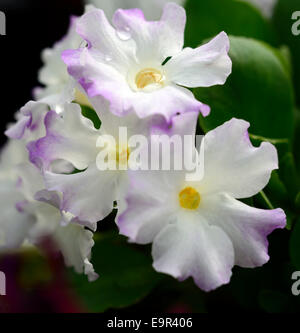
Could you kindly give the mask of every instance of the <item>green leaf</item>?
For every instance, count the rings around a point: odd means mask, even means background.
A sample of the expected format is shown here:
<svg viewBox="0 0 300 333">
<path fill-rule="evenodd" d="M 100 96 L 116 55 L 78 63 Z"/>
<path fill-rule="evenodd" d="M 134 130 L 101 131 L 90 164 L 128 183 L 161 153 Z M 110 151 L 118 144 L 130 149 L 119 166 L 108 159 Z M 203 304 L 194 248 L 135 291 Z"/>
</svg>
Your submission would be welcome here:
<svg viewBox="0 0 300 333">
<path fill-rule="evenodd" d="M 295 215 L 293 208 L 293 203 L 289 200 L 288 196 L 288 192 L 284 184 L 279 177 L 278 172 L 277 170 L 272 172 L 271 178 L 267 186 L 264 190 L 264 191 L 272 203 L 272 205 L 276 208 L 281 208 L 284 210 L 287 217 L 287 224 L 286 228 L 290 231 Z"/>
<path fill-rule="evenodd" d="M 260 136 L 269 138 L 290 140 L 293 134 L 294 117 L 293 106 L 293 92 L 291 82 L 281 62 L 271 47 L 261 42 L 251 39 L 239 37 L 230 37 L 231 46 L 230 50 L 230 54 L 233 64 L 233 70 L 225 85 L 206 88 L 202 88 L 194 89 L 194 93 L 199 100 L 211 106 L 211 113 L 207 118 L 200 117 L 201 126 L 206 131 L 210 130 L 218 126 L 234 117 L 244 119 L 251 123 L 250 131 L 252 135 Z"/>
<path fill-rule="evenodd" d="M 294 202 L 300 188 L 300 183 L 296 168 L 294 157 L 292 153 L 287 153 L 284 157 L 280 162 L 279 175 L 281 179 L 285 185 L 288 192 L 288 196 L 292 202 Z"/>
<path fill-rule="evenodd" d="M 222 31 L 232 35 L 250 37 L 265 41 L 275 46 L 276 41 L 270 24 L 262 15 L 258 10 L 248 3 L 231 0 L 211 0 L 207 1 L 199 0 L 188 0 L 185 7 L 187 12 L 186 40 L 186 45 L 193 47 L 197 46 L 205 39 L 213 37 Z"/>
<path fill-rule="evenodd" d="M 295 161 L 298 173 L 299 176 L 300 174 L 300 148 L 299 150 L 300 144 L 300 110 L 296 110 L 296 118 L 295 133 L 293 143 L 293 149 Z"/>
<path fill-rule="evenodd" d="M 133 246 L 128 245 L 124 238 L 114 233 L 109 233 L 96 239 L 96 243 L 93 249 L 92 261 L 96 270 L 100 276 L 96 282 L 88 282 L 86 277 L 75 273 L 70 272 L 71 283 L 82 300 L 83 304 L 87 307 L 88 311 L 95 312 L 102 312 L 112 308 L 123 308 L 135 304 L 149 294 L 157 285 L 163 277 L 152 269 L 152 260 Z"/>
<path fill-rule="evenodd" d="M 101 123 L 101 122 L 95 110 L 90 107 L 85 105 L 81 105 L 82 115 L 87 118 L 91 120 L 93 122 L 94 126 L 96 129 L 100 129 Z"/>
<path fill-rule="evenodd" d="M 296 87 L 296 95 L 299 106 L 300 104 L 300 61 L 299 63 L 300 55 L 300 36 L 295 36 L 292 32 L 292 26 L 296 21 L 292 19 L 292 14 L 297 11 L 300 11 L 300 5 L 299 0 L 279 0 L 275 8 L 272 20 L 274 27 L 279 37 L 281 43 L 285 45 L 289 46 L 291 53 L 292 61 L 294 69 L 294 79 Z"/>
<path fill-rule="evenodd" d="M 298 219 L 294 225 L 291 236 L 290 241 L 289 247 L 291 260 L 292 263 L 297 270 L 300 270 L 300 218 L 298 218 Z"/>
</svg>

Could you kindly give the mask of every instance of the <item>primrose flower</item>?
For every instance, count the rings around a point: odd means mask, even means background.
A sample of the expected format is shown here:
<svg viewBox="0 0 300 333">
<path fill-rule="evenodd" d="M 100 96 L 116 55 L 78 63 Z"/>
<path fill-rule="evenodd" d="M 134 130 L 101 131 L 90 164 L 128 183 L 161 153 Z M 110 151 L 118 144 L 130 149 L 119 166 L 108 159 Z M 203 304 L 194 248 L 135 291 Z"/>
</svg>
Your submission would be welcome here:
<svg viewBox="0 0 300 333">
<path fill-rule="evenodd" d="M 249 124 L 242 120 L 232 119 L 221 126 L 209 132 L 204 138 L 204 176 L 201 181 L 186 182 L 186 171 L 167 172 L 149 171 L 130 172 L 130 181 L 125 201 L 121 202 L 117 221 L 121 234 L 128 236 L 131 242 L 142 244 L 153 243 L 152 250 L 154 267 L 157 271 L 169 274 L 180 280 L 192 277 L 197 285 L 206 292 L 230 281 L 232 266 L 251 267 L 261 266 L 269 260 L 267 236 L 276 228 L 284 228 L 287 218 L 281 209 L 265 210 L 253 208 L 237 200 L 250 197 L 256 194 L 267 185 L 272 171 L 278 167 L 277 154 L 274 146 L 264 141 L 258 149 L 252 146 L 247 131 Z M 173 132 L 181 133 L 183 120 L 188 115 L 181 115 L 174 119 Z"/>
<path fill-rule="evenodd" d="M 91 9 L 77 21 L 77 31 L 89 46 L 63 52 L 63 59 L 67 65 L 69 73 L 75 78 L 85 91 L 92 105 L 97 109 L 97 104 L 102 102 L 101 96 L 110 102 L 111 112 L 120 116 L 132 109 L 137 113 L 138 117 L 143 118 L 156 114 L 162 115 L 169 121 L 174 114 L 200 110 L 205 117 L 211 112 L 209 107 L 196 100 L 191 91 L 183 87 L 207 87 L 224 83 L 231 72 L 232 63 L 228 55 L 229 47 L 229 40 L 226 34 L 222 32 L 210 42 L 195 49 L 187 48 L 183 49 L 186 18 L 185 9 L 173 3 L 168 3 L 164 8 L 160 21 L 146 21 L 143 13 L 140 9 L 122 10 L 117 10 L 113 17 L 113 27 L 108 21 L 103 11 L 99 9 Z"/>
<path fill-rule="evenodd" d="M 76 217 L 68 212 L 61 210 L 61 194 L 56 192 L 50 192 L 46 190 L 42 173 L 39 169 L 29 162 L 29 157 L 26 147 L 32 140 L 36 140 L 45 135 L 44 119 L 49 110 L 47 105 L 39 102 L 28 102 L 17 115 L 18 121 L 5 132 L 11 138 L 1 153 L 0 172 L 0 193 L 2 214 L 0 220 L 0 252 L 18 248 L 25 242 L 38 246 L 43 237 L 51 237 L 64 257 L 66 264 L 74 267 L 77 272 L 85 272 L 90 280 L 95 280 L 98 276 L 94 271 L 93 267 L 89 260 L 91 256 L 91 250 L 94 244 L 92 232 L 84 228 L 86 224 L 90 229 L 95 230 L 96 226 L 86 222 L 82 222 Z M 59 172 L 71 172 L 70 164 L 59 161 L 50 168 Z"/>
<path fill-rule="evenodd" d="M 70 20 L 70 25 L 67 33 L 61 41 L 56 42 L 54 47 L 43 50 L 42 55 L 43 66 L 39 71 L 38 76 L 39 82 L 45 87 L 36 87 L 33 92 L 35 99 L 41 102 L 46 103 L 53 109 L 60 112 L 64 104 L 75 100 L 82 105 L 91 105 L 81 88 L 73 78 L 68 74 L 66 66 L 61 57 L 62 52 L 68 49 L 80 47 L 84 42 L 80 36 L 76 32 L 75 28 L 78 17 L 72 16 Z"/>
</svg>

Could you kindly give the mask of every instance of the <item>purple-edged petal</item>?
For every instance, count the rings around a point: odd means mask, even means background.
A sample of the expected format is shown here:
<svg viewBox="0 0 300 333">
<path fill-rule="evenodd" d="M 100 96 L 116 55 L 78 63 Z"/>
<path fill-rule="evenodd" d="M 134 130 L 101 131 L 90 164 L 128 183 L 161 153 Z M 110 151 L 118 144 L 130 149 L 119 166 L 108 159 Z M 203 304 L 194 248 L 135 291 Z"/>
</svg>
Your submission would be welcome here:
<svg viewBox="0 0 300 333">
<path fill-rule="evenodd" d="M 60 175 L 47 172 L 45 174 L 45 180 L 47 189 L 51 191 L 60 191 L 63 195 L 61 209 L 71 213 L 76 216 L 82 221 L 97 222 L 103 219 L 112 211 L 114 201 L 119 199 L 118 195 L 119 181 L 114 171 L 100 171 L 94 163 L 88 167 L 88 169 L 80 173 L 69 175 Z"/>
<path fill-rule="evenodd" d="M 232 62 L 228 55 L 229 47 L 229 40 L 226 33 L 222 32 L 210 42 L 195 49 L 186 48 L 179 54 L 175 56 L 165 65 L 167 73 L 169 74 L 171 80 L 177 84 L 192 88 L 199 87 L 207 87 L 224 84 L 227 78 L 231 74 L 232 66 Z"/>
<path fill-rule="evenodd" d="M 18 118 L 16 123 L 9 128 L 5 133 L 9 137 L 13 139 L 24 139 L 28 142 L 37 139 L 41 137 L 45 134 L 44 121 L 45 116 L 49 109 L 47 105 L 43 103 L 38 102 L 30 101 L 20 110 L 20 114 L 17 115 Z"/>
<path fill-rule="evenodd" d="M 70 104 L 65 106 L 65 111 L 61 116 L 52 111 L 48 113 L 45 119 L 46 132 L 47 132 L 46 136 L 34 142 L 31 142 L 28 146 L 31 162 L 35 164 L 39 167 L 43 167 L 48 170 L 52 162 L 59 160 L 64 160 L 73 164 L 76 168 L 81 170 L 87 168 L 90 161 L 94 161 L 97 154 L 96 143 L 98 135 L 91 122 L 82 116 L 80 106 L 75 104 Z"/>
<path fill-rule="evenodd" d="M 226 192 L 235 198 L 245 198 L 253 196 L 263 189 L 269 181 L 272 171 L 278 168 L 278 160 L 276 148 L 271 143 L 263 142 L 258 148 L 254 147 L 250 141 L 248 133 L 249 123 L 243 120 L 232 119 L 208 133 L 205 137 L 204 142 L 204 177 L 200 185 L 204 193 Z"/>
<path fill-rule="evenodd" d="M 132 91 L 125 78 L 112 67 L 104 64 L 100 66 L 94 58 L 89 54 L 88 50 L 84 50 L 79 53 L 79 51 L 71 51 L 65 52 L 63 56 L 65 60 L 69 65 L 69 71 L 79 82 L 89 97 L 96 110 L 103 104 L 102 96 L 110 102 L 111 113 L 121 116 L 134 109 L 140 119 L 155 115 L 163 115 L 169 121 L 175 114 L 193 111 L 201 111 L 205 117 L 209 114 L 210 108 L 206 105 L 196 100 L 193 94 L 187 89 L 171 84 L 150 93 Z"/>
<path fill-rule="evenodd" d="M 268 249 L 268 243 L 267 236 L 277 228 L 284 228 L 286 224 L 286 216 L 282 209 L 266 210 L 259 209 L 248 206 L 236 200 L 225 194 L 203 198 L 203 205 L 205 208 L 202 213 L 211 225 L 216 225 L 224 231 L 229 237 L 233 243 L 235 254 L 235 264 L 243 267 L 247 267 L 251 268 L 263 265 L 269 260 Z M 201 208 L 199 212 L 201 215 Z"/>
<path fill-rule="evenodd" d="M 25 198 L 19 191 L 15 183 L 11 181 L 7 180 L 5 181 L 1 181 L 0 190 L 0 208 L 1 212 L 0 221 L 0 251 L 15 249 L 22 245 L 23 242 L 27 236 L 29 231 L 34 224 L 35 220 L 34 216 L 25 213 L 22 208 L 25 203 Z"/>
<path fill-rule="evenodd" d="M 170 224 L 162 230 L 154 240 L 152 251 L 154 262 L 153 266 L 159 272 L 168 274 L 182 281 L 192 276 L 196 284 L 205 291 L 209 291 L 229 282 L 232 273 L 231 270 L 234 264 L 234 252 L 231 240 L 219 227 L 209 225 L 207 221 L 196 215 L 179 214 L 177 217 L 177 222 Z"/>
<path fill-rule="evenodd" d="M 174 56 L 181 51 L 184 43 L 184 32 L 186 21 L 186 14 L 183 8 L 173 3 L 169 3 L 165 5 L 162 16 L 160 21 L 154 21 L 150 22 L 145 20 L 143 12 L 139 9 L 117 10 L 113 17 L 113 23 L 119 32 L 120 33 L 126 35 L 134 40 L 136 44 L 136 54 L 138 59 L 144 61 L 154 59 L 158 60 L 160 65 L 168 56 Z"/>
</svg>

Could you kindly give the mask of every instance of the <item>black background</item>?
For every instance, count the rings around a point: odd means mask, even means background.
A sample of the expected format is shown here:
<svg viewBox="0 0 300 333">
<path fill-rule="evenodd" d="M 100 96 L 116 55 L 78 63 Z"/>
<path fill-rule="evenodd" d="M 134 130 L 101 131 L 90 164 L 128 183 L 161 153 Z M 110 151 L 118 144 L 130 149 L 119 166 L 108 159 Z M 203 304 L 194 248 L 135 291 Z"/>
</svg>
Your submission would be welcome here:
<svg viewBox="0 0 300 333">
<path fill-rule="evenodd" d="M 13 121 L 15 112 L 32 98 L 32 89 L 38 85 L 37 76 L 38 69 L 42 66 L 41 57 L 41 52 L 45 47 L 50 47 L 57 41 L 64 36 L 68 28 L 70 15 L 78 15 L 82 14 L 84 6 L 82 0 L 53 0 L 49 1 L 31 0 L 0 0 L 0 10 L 4 12 L 6 16 L 6 36 L 0 36 L 0 68 L 1 72 L 0 103 L 1 145 L 5 142 L 6 138 L 3 133 L 6 129 L 7 123 Z"/>
</svg>

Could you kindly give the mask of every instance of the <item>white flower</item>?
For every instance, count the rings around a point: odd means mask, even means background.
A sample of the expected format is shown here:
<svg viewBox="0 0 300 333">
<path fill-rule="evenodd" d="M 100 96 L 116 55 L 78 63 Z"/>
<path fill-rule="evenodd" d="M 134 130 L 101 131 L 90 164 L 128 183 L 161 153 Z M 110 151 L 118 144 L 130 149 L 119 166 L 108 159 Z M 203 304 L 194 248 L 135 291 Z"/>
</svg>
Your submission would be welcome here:
<svg viewBox="0 0 300 333">
<path fill-rule="evenodd" d="M 165 7 L 160 21 L 146 21 L 143 13 L 140 9 L 122 10 L 117 10 L 113 18 L 113 27 L 108 21 L 103 11 L 99 9 L 90 10 L 80 18 L 77 24 L 77 31 L 88 44 L 87 48 L 83 47 L 76 50 L 70 50 L 63 52 L 63 59 L 67 65 L 69 73 L 75 78 L 85 91 L 96 110 L 103 97 L 110 102 L 111 112 L 120 116 L 132 109 L 141 119 L 156 114 L 162 115 L 169 121 L 174 114 L 200 110 L 205 117 L 209 114 L 210 108 L 206 105 L 196 100 L 191 91 L 182 87 L 207 87 L 219 84 L 224 84 L 231 71 L 231 61 L 228 55 L 229 47 L 229 40 L 226 34 L 222 32 L 210 42 L 195 49 L 187 48 L 183 49 L 186 18 L 185 9 L 173 3 L 168 3 Z"/>
<path fill-rule="evenodd" d="M 63 196 L 61 209 L 71 213 L 83 221 L 95 223 L 103 219 L 113 210 L 114 202 L 120 199 L 123 187 L 127 180 L 127 171 L 118 167 L 121 162 L 120 156 L 125 157 L 121 160 L 127 164 L 130 153 L 127 142 L 119 142 L 119 127 L 126 127 L 128 139 L 135 134 L 148 135 L 150 124 L 155 120 L 151 118 L 140 120 L 133 111 L 123 117 L 118 117 L 109 112 L 108 103 L 103 100 L 101 108 L 97 110 L 101 123 L 101 129 L 96 129 L 91 121 L 82 116 L 80 106 L 76 104 L 69 104 L 65 106 L 65 110 L 59 115 L 52 111 L 48 113 L 45 119 L 46 129 L 46 136 L 32 143 L 28 146 L 30 153 L 30 160 L 39 167 L 45 170 L 45 182 L 48 190 L 61 192 Z M 109 148 L 116 154 L 116 170 L 100 170 L 97 164 L 97 158 L 101 149 L 96 145 L 101 138 L 109 134 L 117 143 Z M 64 160 L 72 164 L 80 172 L 69 174 L 54 173 L 50 168 L 53 162 L 58 160 Z"/>
<path fill-rule="evenodd" d="M 26 145 L 46 134 L 44 123 L 45 116 L 49 110 L 47 105 L 39 102 L 29 102 L 17 115 L 18 121 L 7 130 L 6 134 L 11 137 L 1 154 L 0 171 L 0 189 L 1 209 L 2 213 L 0 219 L 0 251 L 14 250 L 19 247 L 25 242 L 38 246 L 43 237 L 51 237 L 57 244 L 64 257 L 67 265 L 74 267 L 77 272 L 85 272 L 90 280 L 96 279 L 97 275 L 89 261 L 93 244 L 93 233 L 85 228 L 82 222 L 70 213 L 60 211 L 61 197 L 60 193 L 50 192 L 45 189 L 44 179 L 40 170 L 30 163 Z M 62 172 L 70 171 L 70 165 L 60 162 L 52 165 L 52 169 Z M 95 225 L 87 224 L 91 229 L 95 229 Z"/>
<path fill-rule="evenodd" d="M 85 44 L 81 37 L 76 33 L 75 29 L 78 18 L 72 15 L 70 22 L 70 25 L 67 33 L 61 41 L 56 42 L 54 46 L 43 50 L 42 55 L 43 66 L 39 71 L 38 76 L 39 82 L 45 87 L 38 87 L 34 89 L 34 95 L 35 99 L 41 102 L 46 103 L 51 106 L 51 108 L 60 113 L 64 104 L 75 100 L 82 105 L 90 105 L 89 101 L 84 93 L 73 78 L 68 74 L 66 66 L 62 60 L 61 55 L 63 51 L 72 48 L 77 48 L 84 44 Z"/>
<path fill-rule="evenodd" d="M 253 196 L 268 184 L 271 172 L 278 167 L 276 148 L 268 143 L 262 143 L 259 148 L 252 147 L 247 131 L 249 124 L 242 120 L 233 119 L 208 133 L 204 139 L 204 178 L 198 182 L 186 182 L 185 171 L 171 172 L 131 172 L 127 196 L 118 215 L 117 221 L 121 234 L 128 236 L 130 241 L 142 244 L 153 243 L 152 251 L 154 267 L 157 271 L 169 274 L 180 280 L 192 277 L 197 285 L 206 292 L 230 281 L 232 266 L 252 267 L 261 266 L 269 260 L 267 236 L 276 228 L 284 228 L 286 221 L 285 214 L 281 209 L 267 210 L 253 208 L 237 200 Z M 174 132 L 181 133 L 185 115 L 174 118 Z"/>
</svg>

